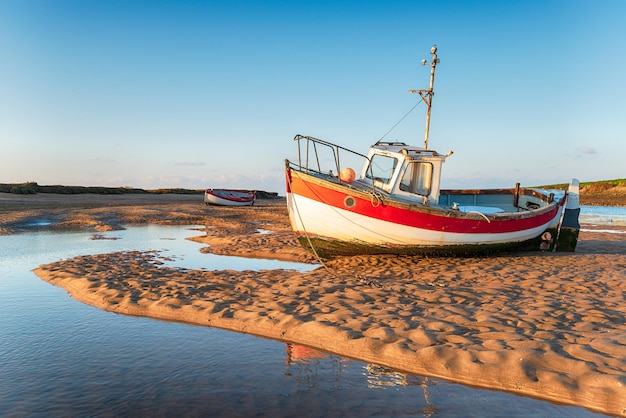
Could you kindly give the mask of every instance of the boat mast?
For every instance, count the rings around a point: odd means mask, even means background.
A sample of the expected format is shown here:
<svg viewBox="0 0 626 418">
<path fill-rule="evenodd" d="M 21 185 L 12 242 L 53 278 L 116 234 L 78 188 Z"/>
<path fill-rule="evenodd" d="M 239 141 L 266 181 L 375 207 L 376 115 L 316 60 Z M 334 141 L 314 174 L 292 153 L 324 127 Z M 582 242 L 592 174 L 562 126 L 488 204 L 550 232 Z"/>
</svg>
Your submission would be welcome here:
<svg viewBox="0 0 626 418">
<path fill-rule="evenodd" d="M 435 70 L 436 66 L 440 61 L 437 57 L 437 46 L 435 45 L 431 48 L 432 60 L 430 64 L 428 64 L 426 59 L 422 59 L 422 65 L 431 65 L 430 84 L 429 89 L 419 90 L 409 90 L 410 93 L 419 93 L 422 99 L 427 105 L 427 110 L 425 131 L 424 144 L 424 149 L 428 148 L 429 131 L 432 100 L 434 93 L 433 89 L 434 83 Z"/>
</svg>

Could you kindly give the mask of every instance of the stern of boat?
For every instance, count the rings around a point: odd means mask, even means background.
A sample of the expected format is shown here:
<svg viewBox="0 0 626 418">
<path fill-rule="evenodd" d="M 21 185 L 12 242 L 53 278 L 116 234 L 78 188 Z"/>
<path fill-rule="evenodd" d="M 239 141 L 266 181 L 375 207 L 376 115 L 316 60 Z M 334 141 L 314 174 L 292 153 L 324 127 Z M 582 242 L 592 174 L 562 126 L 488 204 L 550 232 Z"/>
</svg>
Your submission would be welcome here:
<svg viewBox="0 0 626 418">
<path fill-rule="evenodd" d="M 565 197 L 565 205 L 557 236 L 556 251 L 563 252 L 574 252 L 577 244 L 580 229 L 579 218 L 580 211 L 579 200 L 579 179 L 572 179 Z"/>
</svg>

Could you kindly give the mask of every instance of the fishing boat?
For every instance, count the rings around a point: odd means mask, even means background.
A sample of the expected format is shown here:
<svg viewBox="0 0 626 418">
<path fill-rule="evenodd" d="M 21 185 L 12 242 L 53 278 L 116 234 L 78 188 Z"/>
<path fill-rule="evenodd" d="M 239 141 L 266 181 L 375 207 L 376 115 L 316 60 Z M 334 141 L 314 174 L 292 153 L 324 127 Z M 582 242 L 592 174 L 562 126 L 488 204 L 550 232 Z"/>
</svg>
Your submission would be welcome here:
<svg viewBox="0 0 626 418">
<path fill-rule="evenodd" d="M 297 135 L 298 161 L 285 160 L 286 198 L 290 221 L 299 243 L 320 258 L 366 254 L 431 255 L 469 255 L 514 250 L 575 251 L 578 234 L 578 180 L 573 178 L 568 190 L 545 190 L 537 188 L 522 188 L 519 183 L 508 189 L 440 190 L 442 165 L 452 152 L 442 154 L 428 147 L 428 140 L 435 70 L 439 61 L 436 46 L 431 49 L 432 61 L 422 63 L 430 67 L 430 88 L 423 90 L 408 90 L 420 95 L 427 107 L 424 147 L 408 145 L 402 142 L 375 142 L 364 155 L 331 142 L 309 136 Z M 361 167 L 358 173 L 354 169 L 359 163 Z"/>
<path fill-rule="evenodd" d="M 250 206 L 254 204 L 256 197 L 256 191 L 221 189 L 205 189 L 204 199 L 205 205 L 232 206 Z"/>
</svg>

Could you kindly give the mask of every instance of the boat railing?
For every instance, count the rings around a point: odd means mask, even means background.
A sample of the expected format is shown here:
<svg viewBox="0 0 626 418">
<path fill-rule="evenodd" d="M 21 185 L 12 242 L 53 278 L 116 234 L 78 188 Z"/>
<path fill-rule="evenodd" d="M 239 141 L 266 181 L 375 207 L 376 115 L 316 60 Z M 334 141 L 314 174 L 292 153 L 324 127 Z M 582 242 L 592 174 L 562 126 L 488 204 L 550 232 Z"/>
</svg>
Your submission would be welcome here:
<svg viewBox="0 0 626 418">
<path fill-rule="evenodd" d="M 309 136 L 297 135 L 293 139 L 298 142 L 298 168 L 308 173 L 321 175 L 339 179 L 341 171 L 345 168 L 351 168 L 358 171 L 365 161 L 368 167 L 370 166 L 368 157 L 367 156 L 330 142 Z M 356 167 L 349 167 L 354 164 Z"/>
</svg>

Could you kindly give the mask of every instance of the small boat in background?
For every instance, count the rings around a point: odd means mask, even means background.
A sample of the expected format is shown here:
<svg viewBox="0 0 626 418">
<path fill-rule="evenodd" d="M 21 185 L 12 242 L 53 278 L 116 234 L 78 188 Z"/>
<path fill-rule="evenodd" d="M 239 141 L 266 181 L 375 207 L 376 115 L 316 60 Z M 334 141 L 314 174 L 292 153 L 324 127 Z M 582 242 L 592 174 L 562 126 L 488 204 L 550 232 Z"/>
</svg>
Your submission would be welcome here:
<svg viewBox="0 0 626 418">
<path fill-rule="evenodd" d="M 422 62 L 431 67 L 430 89 L 409 91 L 420 94 L 427 107 L 424 147 L 413 146 L 400 142 L 376 142 L 365 155 L 317 138 L 299 135 L 294 138 L 298 143 L 298 162 L 285 161 L 288 212 L 293 229 L 300 243 L 318 257 L 331 258 L 344 255 L 383 254 L 414 255 L 418 254 L 465 255 L 511 250 L 574 251 L 578 236 L 578 180 L 573 179 L 569 189 L 558 193 L 535 188 L 521 188 L 519 184 L 509 189 L 442 190 L 440 186 L 443 162 L 453 153 L 441 154 L 427 147 L 435 70 L 438 60 L 434 46 L 431 63 Z M 361 164 L 360 173 L 347 165 Z"/>
<path fill-rule="evenodd" d="M 204 201 L 206 205 L 229 206 L 250 206 L 254 204 L 256 197 L 256 191 L 221 189 L 206 189 L 204 196 Z"/>
</svg>

